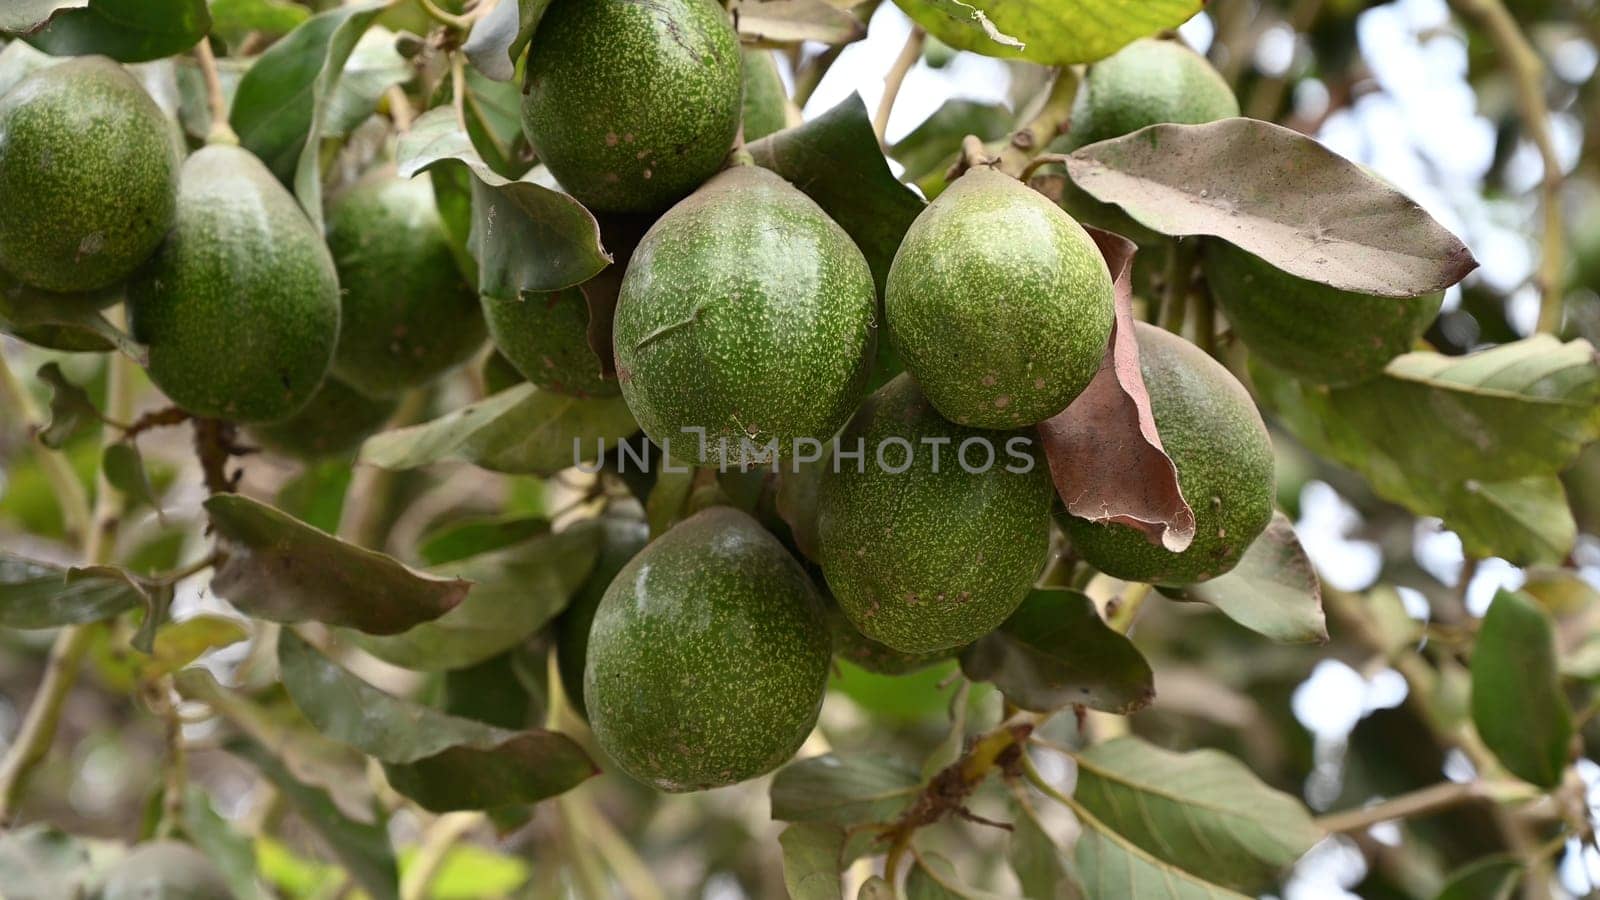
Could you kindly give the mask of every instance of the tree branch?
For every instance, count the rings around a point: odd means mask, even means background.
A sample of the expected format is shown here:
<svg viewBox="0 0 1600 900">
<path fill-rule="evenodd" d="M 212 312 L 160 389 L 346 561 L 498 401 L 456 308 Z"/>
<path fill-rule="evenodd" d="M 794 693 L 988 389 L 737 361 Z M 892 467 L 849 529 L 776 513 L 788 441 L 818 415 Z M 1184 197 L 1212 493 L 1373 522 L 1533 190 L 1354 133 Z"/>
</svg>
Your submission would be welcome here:
<svg viewBox="0 0 1600 900">
<path fill-rule="evenodd" d="M 1473 783 L 1444 782 L 1397 796 L 1371 806 L 1328 814 L 1317 819 L 1315 824 L 1331 833 L 1361 831 L 1379 823 L 1434 813 L 1479 797 Z"/>
<path fill-rule="evenodd" d="M 926 34 L 921 26 L 913 25 L 906 41 L 885 78 L 885 88 L 874 118 L 874 130 L 880 145 L 887 147 L 885 135 L 893 107 L 906 77 L 921 57 Z"/>
</svg>

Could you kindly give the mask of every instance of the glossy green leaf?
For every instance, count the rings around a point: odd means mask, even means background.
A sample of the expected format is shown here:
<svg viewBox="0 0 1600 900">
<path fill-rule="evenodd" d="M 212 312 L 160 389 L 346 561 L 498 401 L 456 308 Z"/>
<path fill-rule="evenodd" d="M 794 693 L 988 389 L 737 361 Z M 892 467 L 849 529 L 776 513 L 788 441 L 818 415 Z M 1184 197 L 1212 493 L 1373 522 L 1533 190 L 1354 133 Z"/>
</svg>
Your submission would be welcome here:
<svg viewBox="0 0 1600 900">
<path fill-rule="evenodd" d="M 1204 0 L 969 0 L 895 0 L 896 4 L 928 32 L 953 47 L 989 56 L 1024 59 L 1049 66 L 1091 62 L 1107 57 L 1133 40 L 1177 27 L 1201 10 Z"/>
<path fill-rule="evenodd" d="M 903 180 L 920 184 L 926 176 L 937 174 L 941 178 L 959 156 L 961 142 L 966 135 L 973 134 L 985 141 L 996 140 L 1008 133 L 1014 124 L 1015 114 L 1002 105 L 957 98 L 948 101 L 907 135 L 889 148 L 889 155 L 904 166 Z"/>
<path fill-rule="evenodd" d="M 1320 581 L 1313 565 L 1296 537 L 1292 523 L 1283 513 L 1275 511 L 1266 530 L 1252 543 L 1234 569 L 1219 577 L 1184 588 L 1185 599 L 1209 603 L 1246 628 L 1275 640 L 1292 643 L 1310 642 L 1323 643 L 1329 639 L 1322 605 Z"/>
<path fill-rule="evenodd" d="M 87 4 L 50 4 L 62 8 L 55 11 L 43 28 L 30 34 L 26 39 L 35 46 L 55 56 L 104 55 L 123 62 L 141 62 L 158 59 L 183 52 L 194 46 L 211 28 L 211 19 L 205 0 L 88 0 Z M 0 19 L 0 28 L 9 30 L 8 14 Z M 24 2 L 24 8 L 44 5 Z"/>
<path fill-rule="evenodd" d="M 1364 294 L 1393 297 L 1416 297 L 1452 286 L 1478 266 L 1469 249 L 1418 205 L 1388 183 L 1298 132 L 1256 119 L 1232 118 L 1201 125 L 1158 125 L 1079 149 L 1069 157 L 1066 168 L 1073 181 L 1099 201 L 1118 204 L 1142 225 L 1166 235 L 1206 235 L 1228 240 L 1294 276 Z"/>
<path fill-rule="evenodd" d="M 1452 873 L 1434 900 L 1510 900 L 1521 880 L 1524 872 L 1524 864 L 1511 854 L 1494 854 L 1471 862 Z"/>
<path fill-rule="evenodd" d="M 141 604 L 145 599 L 138 587 L 123 578 L 97 575 L 79 575 L 71 577 L 68 569 L 0 552 L 0 626 L 19 629 L 40 629 L 106 620 Z"/>
<path fill-rule="evenodd" d="M 825 823 L 848 826 L 866 822 L 892 821 L 910 805 L 921 791 L 922 783 L 916 770 L 894 759 L 882 756 L 842 756 L 828 754 L 791 763 L 778 771 L 770 790 L 772 817 L 779 821 Z"/>
<path fill-rule="evenodd" d="M 598 459 L 597 444 L 610 448 L 638 429 L 622 397 L 580 398 L 540 390 L 526 382 L 427 423 L 376 435 L 363 444 L 359 460 L 364 463 L 398 471 L 445 461 L 463 461 L 497 472 L 546 475 Z"/>
<path fill-rule="evenodd" d="M 1127 637 L 1111 629 L 1101 618 L 1092 600 L 1080 592 L 1062 589 L 1035 589 L 1000 627 L 964 650 L 961 657 L 963 671 L 971 679 L 993 682 L 1013 704 L 1032 711 L 1051 711 L 1075 704 L 1123 715 L 1148 705 L 1154 698 L 1153 674 L 1148 663 Z"/>
<path fill-rule="evenodd" d="M 119 442 L 106 447 L 102 460 L 102 471 L 110 485 L 130 498 L 148 504 L 160 514 L 160 503 L 146 471 L 142 457 L 135 444 Z"/>
<path fill-rule="evenodd" d="M 1524 593 L 1498 591 L 1482 621 L 1470 661 L 1472 681 L 1471 704 L 1473 722 L 1485 744 L 1511 773 L 1543 788 L 1558 787 L 1569 756 L 1573 730 L 1572 715 L 1560 687 L 1553 624 L 1548 614 Z"/>
<path fill-rule="evenodd" d="M 846 838 L 844 830 L 839 826 L 819 823 L 797 823 L 787 826 L 778 838 L 782 849 L 784 880 L 791 900 L 842 900 L 842 859 Z"/>
<path fill-rule="evenodd" d="M 294 702 L 319 731 L 384 762 L 391 785 L 429 810 L 483 809 L 535 802 L 571 789 L 598 771 L 580 746 L 562 734 L 543 730 L 509 731 L 401 700 L 374 688 L 330 661 L 288 629 L 279 637 L 278 656 L 285 688 Z"/>
<path fill-rule="evenodd" d="M 437 566 L 504 549 L 548 532 L 550 528 L 549 520 L 542 516 L 513 515 L 482 518 L 472 518 L 451 523 L 424 536 L 417 553 L 426 565 Z"/>
<path fill-rule="evenodd" d="M 49 406 L 51 420 L 37 435 L 40 444 L 53 449 L 59 449 L 84 429 L 100 422 L 100 414 L 86 390 L 67 379 L 57 362 L 49 362 L 37 372 L 38 379 L 50 387 L 52 394 Z"/>
<path fill-rule="evenodd" d="M 1039 813 L 1025 789 L 1019 786 L 1012 791 L 1012 830 L 1009 836 L 1007 858 L 1023 890 L 1024 896 L 1043 898 L 1047 900 L 1082 900 L 1083 892 L 1068 864 L 1066 854 L 1045 829 L 1039 819 Z"/>
<path fill-rule="evenodd" d="M 469 582 L 426 575 L 407 568 L 390 557 L 342 541 L 270 507 L 238 495 L 214 495 L 204 505 L 227 557 L 215 572 L 211 590 L 251 616 L 287 623 L 312 620 L 374 634 L 398 634 L 420 623 L 437 619 L 464 600 Z"/>
<path fill-rule="evenodd" d="M 780 131 L 747 146 L 758 164 L 783 176 L 815 201 L 851 236 L 868 261 L 881 296 L 889 268 L 905 234 L 926 203 L 894 176 L 880 149 L 866 109 L 858 94 L 853 94 L 834 108 L 802 125 Z"/>
<path fill-rule="evenodd" d="M 731 9 L 741 37 L 748 42 L 764 44 L 790 44 L 809 41 L 833 45 L 842 45 L 862 39 L 867 31 L 865 24 L 840 3 L 831 3 L 826 0 L 734 0 Z"/>
<path fill-rule="evenodd" d="M 212 33 L 232 45 L 240 43 L 249 33 L 256 32 L 270 38 L 285 35 L 306 21 L 312 15 L 307 8 L 288 0 L 210 0 L 209 5 L 213 23 Z"/>
<path fill-rule="evenodd" d="M 1202 880 L 1244 891 L 1257 892 L 1276 882 L 1277 877 L 1323 836 L 1301 801 L 1265 785 L 1239 761 L 1217 751 L 1203 750 L 1180 754 L 1159 748 L 1133 736 L 1091 746 L 1077 755 L 1078 772 L 1075 799 L 1099 821 L 1151 855 Z M 1082 876 L 1092 896 L 1145 896 L 1139 892 L 1099 894 L 1100 883 L 1086 870 Z"/>
<path fill-rule="evenodd" d="M 936 853 L 922 853 L 915 856 L 913 863 L 907 874 L 904 887 L 906 900 L 1005 900 L 1004 896 L 972 888 L 962 881 L 953 864 L 946 858 Z"/>
</svg>

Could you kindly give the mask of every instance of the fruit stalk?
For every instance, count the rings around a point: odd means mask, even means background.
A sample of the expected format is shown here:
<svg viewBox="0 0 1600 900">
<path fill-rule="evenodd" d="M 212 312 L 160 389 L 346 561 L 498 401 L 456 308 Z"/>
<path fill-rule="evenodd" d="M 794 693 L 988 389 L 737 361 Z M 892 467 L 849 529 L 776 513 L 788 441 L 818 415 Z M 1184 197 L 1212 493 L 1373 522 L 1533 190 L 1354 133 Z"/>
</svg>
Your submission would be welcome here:
<svg viewBox="0 0 1600 900">
<path fill-rule="evenodd" d="M 208 144 L 220 144 L 238 145 L 239 140 L 229 123 L 229 106 L 222 87 L 215 56 L 209 42 L 209 37 L 203 37 L 196 45 L 193 52 L 205 83 L 212 124 L 206 140 Z"/>
<path fill-rule="evenodd" d="M 1013 133 L 1000 153 L 998 169 L 1018 177 L 1031 160 L 1046 149 L 1055 138 L 1066 132 L 1080 81 L 1072 68 L 1063 67 L 1058 74 L 1040 110 L 1027 125 Z"/>
<path fill-rule="evenodd" d="M 885 88 L 874 118 L 874 130 L 880 144 L 887 147 L 885 136 L 892 109 L 907 75 L 921 57 L 926 33 L 920 26 L 913 25 L 906 42 L 885 78 Z"/>
</svg>

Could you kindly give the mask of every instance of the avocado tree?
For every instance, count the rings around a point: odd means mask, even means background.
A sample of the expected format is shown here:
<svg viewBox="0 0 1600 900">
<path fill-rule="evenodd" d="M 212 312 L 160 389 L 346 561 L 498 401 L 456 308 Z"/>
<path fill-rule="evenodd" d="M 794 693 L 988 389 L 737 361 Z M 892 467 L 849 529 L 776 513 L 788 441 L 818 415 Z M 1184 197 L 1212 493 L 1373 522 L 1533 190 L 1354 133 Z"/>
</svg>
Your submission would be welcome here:
<svg viewBox="0 0 1600 900">
<path fill-rule="evenodd" d="M 13 0 L 0 12 L 0 898 L 828 898 L 1553 897 L 1593 892 L 1600 666 L 1600 155 L 1600 6 L 1589 0 L 1358 3 L 1304 0 Z M 903 121 L 945 73 L 965 94 Z"/>
</svg>

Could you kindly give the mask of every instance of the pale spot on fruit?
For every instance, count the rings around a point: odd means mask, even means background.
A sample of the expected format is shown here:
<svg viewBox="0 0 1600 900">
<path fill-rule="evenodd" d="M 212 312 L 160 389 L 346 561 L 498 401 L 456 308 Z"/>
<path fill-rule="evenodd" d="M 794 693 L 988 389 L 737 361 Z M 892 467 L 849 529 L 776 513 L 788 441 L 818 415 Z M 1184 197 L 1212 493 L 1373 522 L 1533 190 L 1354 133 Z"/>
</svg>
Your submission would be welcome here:
<svg viewBox="0 0 1600 900">
<path fill-rule="evenodd" d="M 994 406 L 998 409 L 1003 409 L 1009 406 L 1011 402 L 1011 398 L 1006 395 L 1002 395 L 994 399 Z"/>
<path fill-rule="evenodd" d="M 1034 386 L 1036 390 L 1043 390 L 1046 385 L 1045 379 L 1041 377 L 1042 378 L 1036 378 L 1034 382 Z"/>
<path fill-rule="evenodd" d="M 619 136 L 613 132 L 608 132 L 605 137 L 606 146 L 616 146 L 619 141 Z"/>
<path fill-rule="evenodd" d="M 997 383 L 997 379 L 995 375 L 991 374 L 987 374 L 981 378 L 981 384 L 986 387 L 992 387 Z"/>
</svg>

